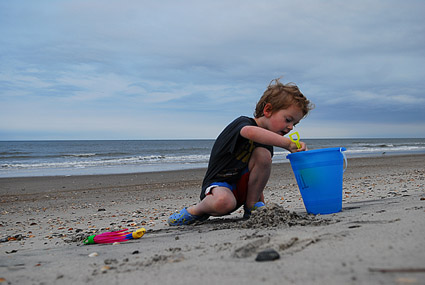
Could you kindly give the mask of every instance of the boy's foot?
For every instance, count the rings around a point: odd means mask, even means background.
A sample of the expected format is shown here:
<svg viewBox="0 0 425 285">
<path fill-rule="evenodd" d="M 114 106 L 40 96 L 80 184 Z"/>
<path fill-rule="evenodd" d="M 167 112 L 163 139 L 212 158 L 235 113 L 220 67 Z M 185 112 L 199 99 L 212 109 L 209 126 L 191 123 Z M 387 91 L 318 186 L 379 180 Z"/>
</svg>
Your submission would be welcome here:
<svg viewBox="0 0 425 285">
<path fill-rule="evenodd" d="M 265 206 L 265 203 L 260 201 L 260 202 L 255 203 L 253 207 L 251 209 L 245 208 L 247 207 L 244 207 L 245 213 L 244 211 L 243 219 L 249 219 L 252 213 L 252 211 Z"/>
<path fill-rule="evenodd" d="M 183 208 L 179 213 L 175 213 L 171 215 L 168 219 L 168 224 L 171 226 L 189 225 L 197 221 L 204 221 L 208 219 L 210 215 L 197 216 L 190 214 L 187 210 L 187 208 Z"/>
</svg>

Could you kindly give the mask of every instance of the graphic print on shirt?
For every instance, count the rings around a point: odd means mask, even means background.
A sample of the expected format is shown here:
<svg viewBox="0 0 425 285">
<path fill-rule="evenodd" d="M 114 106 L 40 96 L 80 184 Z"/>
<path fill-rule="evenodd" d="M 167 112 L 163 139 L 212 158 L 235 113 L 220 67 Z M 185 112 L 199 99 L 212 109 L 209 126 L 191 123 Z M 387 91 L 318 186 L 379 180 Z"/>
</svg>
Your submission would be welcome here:
<svg viewBox="0 0 425 285">
<path fill-rule="evenodd" d="M 236 153 L 236 159 L 243 162 L 244 163 L 248 163 L 252 153 L 255 147 L 254 142 L 251 140 L 249 140 L 245 145 L 244 143 L 243 148 L 240 149 L 238 153 Z"/>
</svg>

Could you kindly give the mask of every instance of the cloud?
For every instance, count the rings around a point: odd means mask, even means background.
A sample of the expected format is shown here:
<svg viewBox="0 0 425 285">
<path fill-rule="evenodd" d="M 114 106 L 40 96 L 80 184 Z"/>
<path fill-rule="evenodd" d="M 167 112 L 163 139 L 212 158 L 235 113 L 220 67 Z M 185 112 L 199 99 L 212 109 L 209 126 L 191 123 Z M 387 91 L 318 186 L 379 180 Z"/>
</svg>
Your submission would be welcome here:
<svg viewBox="0 0 425 285">
<path fill-rule="evenodd" d="M 386 92 L 378 93 L 366 90 L 354 90 L 346 93 L 344 97 L 334 98 L 328 98 L 326 101 L 322 102 L 329 105 L 357 103 L 360 104 L 365 104 L 385 105 L 385 107 L 405 106 L 407 107 L 411 106 L 415 106 L 425 104 L 425 98 L 417 97 L 412 95 L 406 94 L 391 94 L 391 90 Z"/>
<path fill-rule="evenodd" d="M 425 122 L 420 122 L 413 124 L 406 122 L 378 122 L 370 121 L 366 123 L 360 121 L 350 120 L 352 121 L 326 120 L 317 121 L 311 120 L 301 122 L 298 131 L 303 138 L 421 138 L 425 137 Z M 326 133 L 322 131 L 326 129 Z"/>
<path fill-rule="evenodd" d="M 425 1 L 351 1 L 243 1 L 145 1 L 128 0 L 117 3 L 94 0 L 86 1 L 79 0 L 60 2 L 43 1 L 31 2 L 18 1 L 0 1 L 0 101 L 0 133 L 16 129 L 32 138 L 38 133 L 59 138 L 66 136 L 66 128 L 74 138 L 95 138 L 119 131 L 122 138 L 135 137 L 143 128 L 150 138 L 177 138 L 192 137 L 194 133 L 202 137 L 214 138 L 219 124 L 226 124 L 238 115 L 251 115 L 257 101 L 271 79 L 284 76 L 282 80 L 295 82 L 316 107 L 305 121 L 317 121 L 329 126 L 332 121 L 340 122 L 337 127 L 322 127 L 320 135 L 346 133 L 345 125 L 367 124 L 378 134 L 391 125 L 412 124 L 411 128 L 403 128 L 416 135 L 424 120 L 425 38 L 419 35 L 425 34 Z M 139 121 L 150 121 L 149 126 Z M 206 126 L 195 126 L 202 121 Z M 169 123 L 162 117 L 178 123 Z M 0 140 L 14 137 L 4 136 Z"/>
</svg>

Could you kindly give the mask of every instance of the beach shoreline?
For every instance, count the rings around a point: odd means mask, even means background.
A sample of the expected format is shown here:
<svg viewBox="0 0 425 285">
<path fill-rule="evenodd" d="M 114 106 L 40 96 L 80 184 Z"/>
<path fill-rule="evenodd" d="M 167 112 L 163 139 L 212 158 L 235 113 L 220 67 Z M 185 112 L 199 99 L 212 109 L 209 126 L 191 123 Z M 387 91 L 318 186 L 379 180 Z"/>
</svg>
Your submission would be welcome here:
<svg viewBox="0 0 425 285">
<path fill-rule="evenodd" d="M 350 158 L 344 175 L 343 198 L 343 211 L 335 214 L 313 216 L 306 213 L 289 163 L 273 164 L 272 174 L 265 191 L 266 203 L 297 213 L 304 224 L 289 225 L 284 223 L 267 227 L 242 228 L 241 209 L 228 216 L 211 219 L 203 223 L 186 227 L 169 227 L 165 221 L 171 213 L 199 201 L 200 187 L 206 169 L 105 175 L 0 178 L 1 238 L 11 238 L 0 243 L 0 276 L 5 284 L 73 284 L 77 283 L 100 284 L 115 284 L 126 282 L 169 284 L 186 284 L 201 281 L 207 284 L 243 282 L 249 284 L 265 283 L 272 284 L 421 284 L 425 278 L 425 224 L 424 155 L 405 155 L 367 158 Z M 83 246 L 81 239 L 84 233 L 108 231 L 119 227 L 133 229 L 145 226 L 147 234 L 139 240 L 113 245 L 101 245 Z M 257 253 L 269 247 L 280 253 L 280 259 L 270 262 L 255 262 Z M 97 257 L 88 257 L 92 253 L 96 253 Z"/>
<path fill-rule="evenodd" d="M 93 175 L 104 174 L 109 175 L 118 174 L 146 172 L 201 168 L 206 168 L 213 144 L 215 140 L 195 140 L 140 140 L 132 141 L 126 140 L 110 141 L 106 140 L 92 141 L 77 140 L 73 141 L 18 141 L 12 142 L 0 141 L 0 178 L 14 177 L 39 176 Z M 349 159 L 357 157 L 371 157 L 425 154 L 425 139 L 404 138 L 358 139 L 360 138 L 340 139 L 304 139 L 310 150 L 331 148 L 342 146 L 348 149 L 344 152 Z M 290 163 L 286 157 L 289 153 L 287 150 L 275 148 L 274 163 Z"/>
<path fill-rule="evenodd" d="M 161 182 L 174 182 L 199 181 L 199 187 L 207 168 L 193 168 L 195 169 L 171 170 L 161 171 L 103 174 L 73 175 L 35 176 L 0 177 L 0 195 L 14 194 L 15 191 L 25 189 L 32 193 L 48 191 L 54 191 L 81 190 L 85 188 L 94 189 L 103 189 L 113 187 L 128 187 L 132 185 L 144 185 L 153 184 Z M 347 168 L 349 174 L 351 171 L 351 163 L 354 162 L 353 166 L 358 167 L 372 167 L 377 162 L 387 161 L 388 167 L 394 167 L 399 166 L 396 161 L 407 159 L 417 161 L 425 161 L 425 154 L 400 154 L 398 155 L 348 158 L 349 164 Z M 273 175 L 278 175 L 279 171 L 283 170 L 282 176 L 287 174 L 288 170 L 292 171 L 289 161 L 281 163 L 274 163 L 272 167 L 272 175 L 271 180 L 273 180 Z M 399 165 L 402 167 L 410 167 L 407 165 Z"/>
</svg>

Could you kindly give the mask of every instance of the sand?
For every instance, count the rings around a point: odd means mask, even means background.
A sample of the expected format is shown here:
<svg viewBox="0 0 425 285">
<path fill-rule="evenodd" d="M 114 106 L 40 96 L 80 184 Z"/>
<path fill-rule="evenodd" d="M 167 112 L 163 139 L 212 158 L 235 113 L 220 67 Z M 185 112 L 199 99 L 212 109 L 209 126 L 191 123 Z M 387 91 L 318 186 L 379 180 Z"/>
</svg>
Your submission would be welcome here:
<svg viewBox="0 0 425 285">
<path fill-rule="evenodd" d="M 173 212 L 198 201 L 201 182 L 205 169 L 137 174 L 0 179 L 0 284 L 171 284 L 261 284 L 425 284 L 425 200 L 424 175 L 425 155 L 349 159 L 343 186 L 343 212 L 327 215 L 307 215 L 296 182 L 289 164 L 274 164 L 271 178 L 265 190 L 267 207 L 254 213 L 250 220 L 242 220 L 243 212 L 237 211 L 230 215 L 183 227 L 169 227 L 165 221 Z M 134 230 L 143 226 L 148 232 L 140 239 L 117 244 L 82 245 L 84 238 L 90 234 L 126 228 Z M 263 251 L 274 254 L 273 261 L 256 261 L 257 256 Z"/>
</svg>

